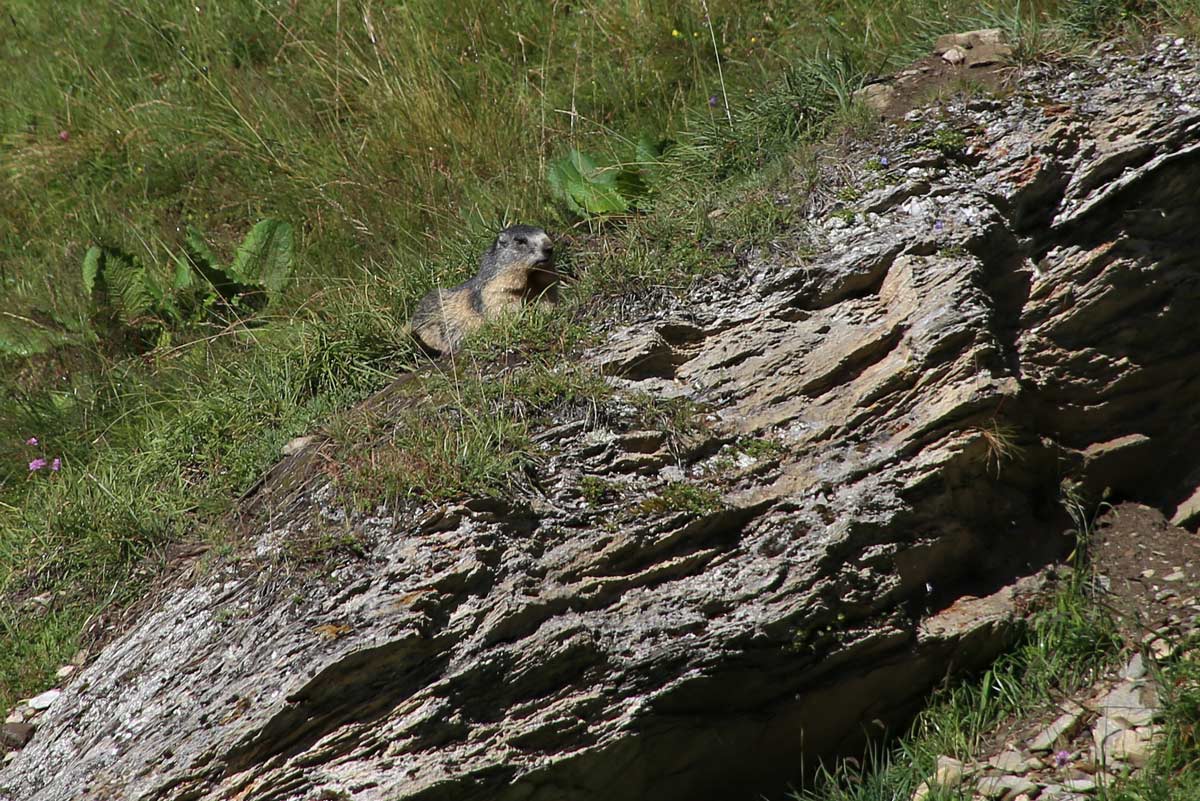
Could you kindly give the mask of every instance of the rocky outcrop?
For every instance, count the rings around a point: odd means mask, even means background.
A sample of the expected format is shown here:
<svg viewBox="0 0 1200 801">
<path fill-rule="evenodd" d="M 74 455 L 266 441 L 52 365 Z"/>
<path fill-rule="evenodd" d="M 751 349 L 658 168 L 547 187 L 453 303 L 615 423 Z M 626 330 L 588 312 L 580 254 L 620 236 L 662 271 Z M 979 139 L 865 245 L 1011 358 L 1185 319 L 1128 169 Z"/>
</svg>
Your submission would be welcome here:
<svg viewBox="0 0 1200 801">
<path fill-rule="evenodd" d="M 259 491 L 255 555 L 172 589 L 62 690 L 20 755 L 0 773 L 0 799 L 412 799 L 717 798 L 779 788 L 819 756 L 841 753 L 906 718 L 945 673 L 983 664 L 1003 647 L 1039 585 L 1038 571 L 1070 547 L 1060 500 L 1064 478 L 1076 502 L 1107 489 L 1168 508 L 1187 502 L 1200 482 L 1200 327 L 1192 325 L 1200 282 L 1192 262 L 1200 230 L 1200 80 L 1193 61 L 1172 44 L 1139 60 L 1104 56 L 1091 68 L 1026 70 L 1008 97 L 963 99 L 912 114 L 883 141 L 850 150 L 849 203 L 811 209 L 812 223 L 610 340 L 588 358 L 621 390 L 604 415 L 574 418 L 540 436 L 546 455 L 520 498 L 360 516 L 345 511 L 321 482 L 272 479 Z M 319 578 L 288 575 L 280 551 L 290 539 L 351 530 L 367 553 Z M 705 425 L 683 437 L 654 424 L 623 399 L 647 395 L 692 404 Z"/>
</svg>

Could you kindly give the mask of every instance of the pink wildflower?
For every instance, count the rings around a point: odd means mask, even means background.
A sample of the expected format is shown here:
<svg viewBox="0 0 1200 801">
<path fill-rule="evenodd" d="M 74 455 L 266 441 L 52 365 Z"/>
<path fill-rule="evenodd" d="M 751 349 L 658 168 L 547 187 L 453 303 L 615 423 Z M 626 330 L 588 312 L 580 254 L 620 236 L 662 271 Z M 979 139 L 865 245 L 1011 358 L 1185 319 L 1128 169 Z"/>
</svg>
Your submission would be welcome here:
<svg viewBox="0 0 1200 801">
<path fill-rule="evenodd" d="M 25 444 L 29 446 L 36 446 L 40 443 L 36 437 L 30 437 Z"/>
<path fill-rule="evenodd" d="M 47 461 L 43 458 L 38 457 L 29 462 L 28 468 L 30 472 L 38 471 L 47 465 Z"/>
<path fill-rule="evenodd" d="M 65 142 L 69 140 L 70 136 L 69 131 L 64 129 L 59 131 L 58 137 L 61 141 Z"/>
<path fill-rule="evenodd" d="M 50 470 L 54 472 L 58 472 L 61 468 L 61 459 L 57 457 L 52 460 L 50 464 Z"/>
<path fill-rule="evenodd" d="M 1065 767 L 1070 761 L 1071 753 L 1065 750 L 1060 750 L 1054 755 L 1055 766 L 1059 768 Z"/>
</svg>

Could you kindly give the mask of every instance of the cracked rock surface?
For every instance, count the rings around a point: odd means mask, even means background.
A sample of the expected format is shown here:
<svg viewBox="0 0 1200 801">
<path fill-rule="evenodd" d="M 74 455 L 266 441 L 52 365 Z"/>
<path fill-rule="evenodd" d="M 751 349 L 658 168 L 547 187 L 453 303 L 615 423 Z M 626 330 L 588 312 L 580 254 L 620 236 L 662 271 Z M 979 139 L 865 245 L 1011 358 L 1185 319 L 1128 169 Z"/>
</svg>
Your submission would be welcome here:
<svg viewBox="0 0 1200 801">
<path fill-rule="evenodd" d="M 1083 496 L 1107 489 L 1161 508 L 1186 510 L 1200 483 L 1199 275 L 1194 264 L 1200 232 L 1200 71 L 1176 46 L 1140 57 L 1103 56 L 1075 72 L 1048 67 L 1024 71 L 1010 96 L 952 101 L 890 129 L 883 170 L 852 152 L 849 181 L 859 196 L 841 208 L 812 208 L 810 226 L 623 331 L 587 358 L 624 392 L 690 400 L 706 410 L 708 424 L 684 444 L 617 408 L 601 420 L 581 417 L 540 435 L 546 453 L 528 497 L 362 516 L 341 509 L 320 481 L 260 489 L 256 556 L 177 586 L 67 684 L 19 755 L 0 772 L 0 798 L 12 801 L 91 799 L 460 799 L 723 798 L 779 789 L 816 758 L 855 748 L 874 723 L 901 725 L 947 672 L 983 665 L 1008 643 L 1040 582 L 1039 571 L 1070 547 L 1058 498 L 1064 478 Z M 289 579 L 277 554 L 289 538 L 350 529 L 369 545 L 366 556 L 317 579 Z M 938 127 L 964 132 L 962 146 L 946 147 Z"/>
</svg>

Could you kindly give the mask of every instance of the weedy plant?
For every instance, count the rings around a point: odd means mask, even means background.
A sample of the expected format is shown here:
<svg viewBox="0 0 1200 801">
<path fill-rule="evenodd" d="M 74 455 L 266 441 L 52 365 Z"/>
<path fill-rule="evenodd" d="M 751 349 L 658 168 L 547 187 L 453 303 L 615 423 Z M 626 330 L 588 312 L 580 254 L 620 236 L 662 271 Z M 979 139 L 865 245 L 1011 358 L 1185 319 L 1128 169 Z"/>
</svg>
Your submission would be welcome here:
<svg viewBox="0 0 1200 801">
<path fill-rule="evenodd" d="M 279 298 L 291 275 L 294 251 L 292 227 L 283 221 L 264 219 L 252 228 L 228 265 L 222 265 L 198 229 L 189 226 L 185 244 L 185 256 L 178 256 L 170 287 L 163 287 L 137 256 L 114 247 L 91 246 L 84 257 L 82 271 L 83 289 L 91 298 L 102 335 L 113 341 L 127 331 L 142 348 L 169 346 L 172 334 L 206 319 L 218 304 L 235 314 L 248 314 Z"/>
<path fill-rule="evenodd" d="M 568 210 L 582 218 L 626 213 L 632 210 L 649 208 L 652 193 L 656 180 L 661 180 L 664 152 L 670 143 L 643 136 L 637 140 L 631 160 L 600 167 L 596 157 L 573 149 L 564 157 L 553 161 L 548 165 L 547 180 L 555 197 L 564 203 Z"/>
</svg>

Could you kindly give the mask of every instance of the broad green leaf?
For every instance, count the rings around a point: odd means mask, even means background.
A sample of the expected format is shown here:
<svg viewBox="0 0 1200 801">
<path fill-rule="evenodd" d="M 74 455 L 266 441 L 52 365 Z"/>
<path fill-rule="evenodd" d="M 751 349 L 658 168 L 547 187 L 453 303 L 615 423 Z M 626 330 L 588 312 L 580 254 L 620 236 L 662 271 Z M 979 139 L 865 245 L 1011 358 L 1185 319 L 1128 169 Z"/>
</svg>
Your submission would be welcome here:
<svg viewBox="0 0 1200 801">
<path fill-rule="evenodd" d="M 272 300 L 280 293 L 290 278 L 294 248 L 292 225 L 279 220 L 264 219 L 253 227 L 237 251 L 233 262 L 228 272 L 233 279 L 243 284 L 264 287 Z"/>
<path fill-rule="evenodd" d="M 551 163 L 547 173 L 547 179 L 553 193 L 565 203 L 571 211 L 581 216 L 587 216 L 587 211 L 575 200 L 575 193 L 584 182 L 575 165 L 568 159 L 560 159 Z"/>
<path fill-rule="evenodd" d="M 100 277 L 103 250 L 97 246 L 93 246 L 88 249 L 83 262 L 82 275 L 85 292 L 90 296 L 95 292 L 97 282 Z"/>
<path fill-rule="evenodd" d="M 231 301 L 240 294 L 245 292 L 246 288 L 241 281 L 231 274 L 231 270 L 221 267 L 215 254 L 208 245 L 202 233 L 193 226 L 188 225 L 185 240 L 185 248 L 197 271 L 211 286 L 214 292 L 227 301 Z"/>
<path fill-rule="evenodd" d="M 201 269 L 214 270 L 220 271 L 221 269 L 215 255 L 209 247 L 202 233 L 192 225 L 187 225 L 185 242 L 190 255 Z"/>
<path fill-rule="evenodd" d="M 637 141 L 635 149 L 635 158 L 641 168 L 653 168 L 658 166 L 665 149 L 666 140 L 656 140 L 646 135 L 642 135 Z"/>
<path fill-rule="evenodd" d="M 177 258 L 172 285 L 173 291 L 180 291 L 194 287 L 195 282 L 193 270 L 190 264 L 184 258 Z"/>
<path fill-rule="evenodd" d="M 572 150 L 566 158 L 553 161 L 547 176 L 553 190 L 573 211 L 587 215 L 601 215 L 628 211 L 629 204 L 616 186 L 619 170 L 600 168 L 591 157 L 577 150 Z"/>
</svg>

